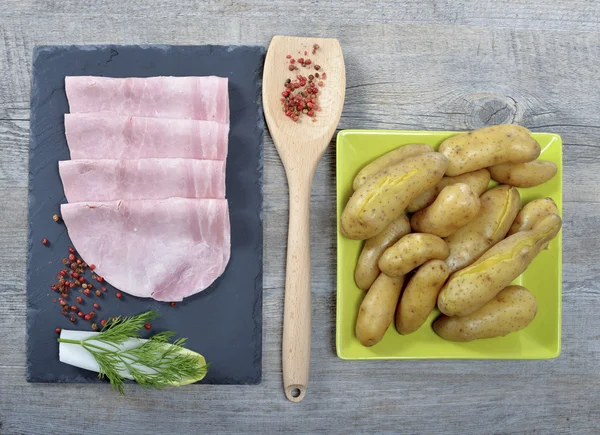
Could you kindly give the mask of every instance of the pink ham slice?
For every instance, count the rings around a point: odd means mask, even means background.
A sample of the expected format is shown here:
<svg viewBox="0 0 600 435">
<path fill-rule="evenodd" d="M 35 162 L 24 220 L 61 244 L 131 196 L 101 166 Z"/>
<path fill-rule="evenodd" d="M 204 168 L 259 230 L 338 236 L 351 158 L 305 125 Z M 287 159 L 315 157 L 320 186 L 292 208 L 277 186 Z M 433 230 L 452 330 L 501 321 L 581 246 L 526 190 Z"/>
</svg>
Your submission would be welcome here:
<svg viewBox="0 0 600 435">
<path fill-rule="evenodd" d="M 225 199 L 225 161 L 186 159 L 160 159 L 114 160 L 71 160 L 59 162 L 59 170 L 68 202 L 126 200 L 163 199 L 172 197 Z"/>
<path fill-rule="evenodd" d="M 230 231 L 227 201 L 222 199 L 195 199 L 172 198 L 163 200 L 120 201 L 61 204 L 61 213 L 74 246 L 85 261 L 96 266 L 95 272 L 117 288 L 134 296 L 150 298 L 160 301 L 179 301 L 206 288 L 222 274 L 229 260 L 230 250 Z"/>
<path fill-rule="evenodd" d="M 228 79 L 214 76 L 202 77 L 160 77 L 138 78 L 112 78 L 93 76 L 71 76 L 65 78 L 65 85 L 71 113 L 108 111 L 118 114 L 149 117 L 206 120 L 229 123 Z"/>
<path fill-rule="evenodd" d="M 124 116 L 108 113 L 88 113 L 84 114 L 65 114 L 66 136 L 72 159 L 121 159 L 156 158 L 187 158 L 217 160 L 225 160 L 227 156 L 229 125 L 210 121 L 152 118 Z"/>
</svg>

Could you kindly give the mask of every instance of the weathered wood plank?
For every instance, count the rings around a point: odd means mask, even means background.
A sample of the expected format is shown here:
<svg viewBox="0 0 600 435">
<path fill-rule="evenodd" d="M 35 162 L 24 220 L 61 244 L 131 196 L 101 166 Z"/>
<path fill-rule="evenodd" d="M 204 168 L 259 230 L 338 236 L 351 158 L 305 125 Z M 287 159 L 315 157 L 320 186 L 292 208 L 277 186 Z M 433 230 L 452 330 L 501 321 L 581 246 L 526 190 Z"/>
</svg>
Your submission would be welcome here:
<svg viewBox="0 0 600 435">
<path fill-rule="evenodd" d="M 249 20 L 269 18 L 273 22 L 306 17 L 334 19 L 336 25 L 344 26 L 351 23 L 379 22 L 394 23 L 446 24 L 491 27 L 521 28 L 547 30 L 597 30 L 600 7 L 596 2 L 585 0 L 575 0 L 568 2 L 557 0 L 546 1 L 526 0 L 512 1 L 508 0 L 492 1 L 464 0 L 459 2 L 406 0 L 400 3 L 393 0 L 378 1 L 377 5 L 359 0 L 323 2 L 284 0 L 267 1 L 255 0 L 240 2 L 221 0 L 185 0 L 174 3 L 168 0 L 156 0 L 149 2 L 138 0 L 123 2 L 116 0 L 97 1 L 91 0 L 42 1 L 30 0 L 3 0 L 9 12 L 41 16 L 46 15 L 88 17 L 101 15 L 105 16 L 150 17 L 159 10 L 161 17 L 183 16 L 192 18 L 210 16 L 225 20 L 236 18 Z"/>
<path fill-rule="evenodd" d="M 600 430 L 597 368 L 600 363 L 600 290 L 598 266 L 600 210 L 599 176 L 600 126 L 600 41 L 599 4 L 587 1 L 449 2 L 384 2 L 374 5 L 356 1 L 312 2 L 206 2 L 161 0 L 121 2 L 3 0 L 0 10 L 0 194 L 4 202 L 0 210 L 0 331 L 4 332 L 0 345 L 0 434 L 75 432 L 98 430 L 115 433 L 271 433 L 292 430 L 303 433 L 396 432 L 417 433 L 592 433 Z M 324 18 L 310 22 L 315 34 L 340 37 L 346 58 L 348 82 L 347 101 L 339 128 L 465 129 L 498 122 L 518 122 L 535 130 L 560 133 L 564 141 L 564 263 L 563 354 L 554 361 L 449 361 L 345 362 L 335 357 L 335 149 L 333 143 L 319 164 L 313 185 L 312 226 L 313 338 L 309 394 L 301 404 L 286 403 L 282 393 L 280 351 L 287 215 L 287 188 L 281 164 L 269 137 L 265 140 L 264 349 L 263 384 L 250 387 L 189 386 L 160 393 L 133 387 L 125 398 L 114 395 L 106 385 L 32 385 L 25 383 L 25 272 L 28 130 L 31 50 L 37 44 L 102 43 L 267 43 L 274 33 L 306 33 L 308 16 Z"/>
</svg>

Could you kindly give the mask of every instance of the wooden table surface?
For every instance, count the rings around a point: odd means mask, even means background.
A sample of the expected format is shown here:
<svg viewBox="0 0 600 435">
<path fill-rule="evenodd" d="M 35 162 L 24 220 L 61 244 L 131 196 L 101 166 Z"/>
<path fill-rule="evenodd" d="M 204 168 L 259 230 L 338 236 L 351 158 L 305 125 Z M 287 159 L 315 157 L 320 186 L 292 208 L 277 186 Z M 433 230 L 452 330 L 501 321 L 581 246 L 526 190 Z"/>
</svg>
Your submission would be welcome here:
<svg viewBox="0 0 600 435">
<path fill-rule="evenodd" d="M 397 433 L 600 433 L 600 293 L 599 272 L 600 175 L 600 3 L 592 0 L 382 1 L 337 0 L 325 2 L 285 0 L 232 1 L 154 0 L 1 0 L 0 13 L 0 221 L 0 434 L 109 433 L 273 433 L 277 432 L 318 433 L 382 432 Z M 286 401 L 283 394 L 280 356 L 287 210 L 287 189 L 282 167 L 268 134 L 265 139 L 264 343 L 262 384 L 257 386 L 189 386 L 163 392 L 147 391 L 133 385 L 126 398 L 111 392 L 109 386 L 29 384 L 25 382 L 25 280 L 29 104 L 32 48 L 37 44 L 136 43 L 192 44 L 267 44 L 275 33 L 339 37 L 345 56 L 347 71 L 346 103 L 339 128 L 424 129 L 468 129 L 505 122 L 519 123 L 535 131 L 559 133 L 564 140 L 564 222 L 563 341 L 562 356 L 552 361 L 447 361 L 345 362 L 335 356 L 335 148 L 333 142 L 318 167 L 312 194 L 312 236 L 313 333 L 310 382 L 306 399 L 297 405 Z"/>
</svg>

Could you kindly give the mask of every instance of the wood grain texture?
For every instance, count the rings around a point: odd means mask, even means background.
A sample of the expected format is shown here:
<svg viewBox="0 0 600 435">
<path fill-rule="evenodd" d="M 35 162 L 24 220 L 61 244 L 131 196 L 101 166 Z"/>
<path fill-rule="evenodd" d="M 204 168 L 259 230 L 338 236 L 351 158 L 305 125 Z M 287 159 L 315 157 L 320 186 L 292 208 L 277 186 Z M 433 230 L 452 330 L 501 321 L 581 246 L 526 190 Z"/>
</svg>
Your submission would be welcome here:
<svg viewBox="0 0 600 435">
<path fill-rule="evenodd" d="M 600 108 L 600 27 L 598 2 L 545 0 L 386 2 L 333 1 L 329 2 L 255 1 L 74 1 L 2 0 L 0 6 L 0 192 L 3 202 L 0 212 L 0 332 L 0 434 L 29 434 L 98 432 L 109 433 L 273 433 L 292 430 L 302 433 L 562 433 L 587 434 L 600 432 L 600 375 L 600 287 L 598 266 L 600 211 Z M 344 52 L 347 74 L 346 103 L 339 128 L 462 129 L 509 121 L 516 122 L 535 130 L 559 133 L 564 140 L 564 201 L 563 352 L 553 361 L 407 361 L 345 362 L 335 357 L 335 146 L 330 146 L 317 167 L 311 199 L 313 323 L 310 391 L 300 404 L 287 403 L 281 390 L 281 335 L 288 206 L 284 171 L 269 136 L 265 141 L 265 208 L 263 382 L 259 387 L 191 386 L 164 392 L 145 391 L 134 386 L 126 398 L 111 393 L 108 386 L 26 384 L 25 379 L 25 267 L 28 131 L 31 55 L 34 44 L 110 43 L 235 44 L 267 44 L 274 34 L 306 34 L 339 38 Z"/>
</svg>

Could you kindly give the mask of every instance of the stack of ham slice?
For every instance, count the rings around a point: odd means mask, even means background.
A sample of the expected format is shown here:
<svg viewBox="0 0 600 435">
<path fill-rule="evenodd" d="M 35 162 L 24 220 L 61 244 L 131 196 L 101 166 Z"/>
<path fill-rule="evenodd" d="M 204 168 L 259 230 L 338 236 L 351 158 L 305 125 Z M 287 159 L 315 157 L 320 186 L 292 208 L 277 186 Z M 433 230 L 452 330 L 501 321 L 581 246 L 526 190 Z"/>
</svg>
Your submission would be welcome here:
<svg viewBox="0 0 600 435">
<path fill-rule="evenodd" d="M 225 161 L 227 156 L 229 124 L 228 80 L 220 77 L 162 77 L 140 78 L 66 77 L 65 83 L 71 113 L 65 115 L 65 129 L 72 160 L 59 162 L 59 169 L 68 203 L 61 206 L 61 213 L 74 246 L 87 264 L 95 264 L 95 272 L 123 292 L 140 297 L 150 297 L 160 301 L 179 301 L 206 288 L 223 273 L 230 257 L 230 231 L 228 206 L 225 197 Z"/>
</svg>

